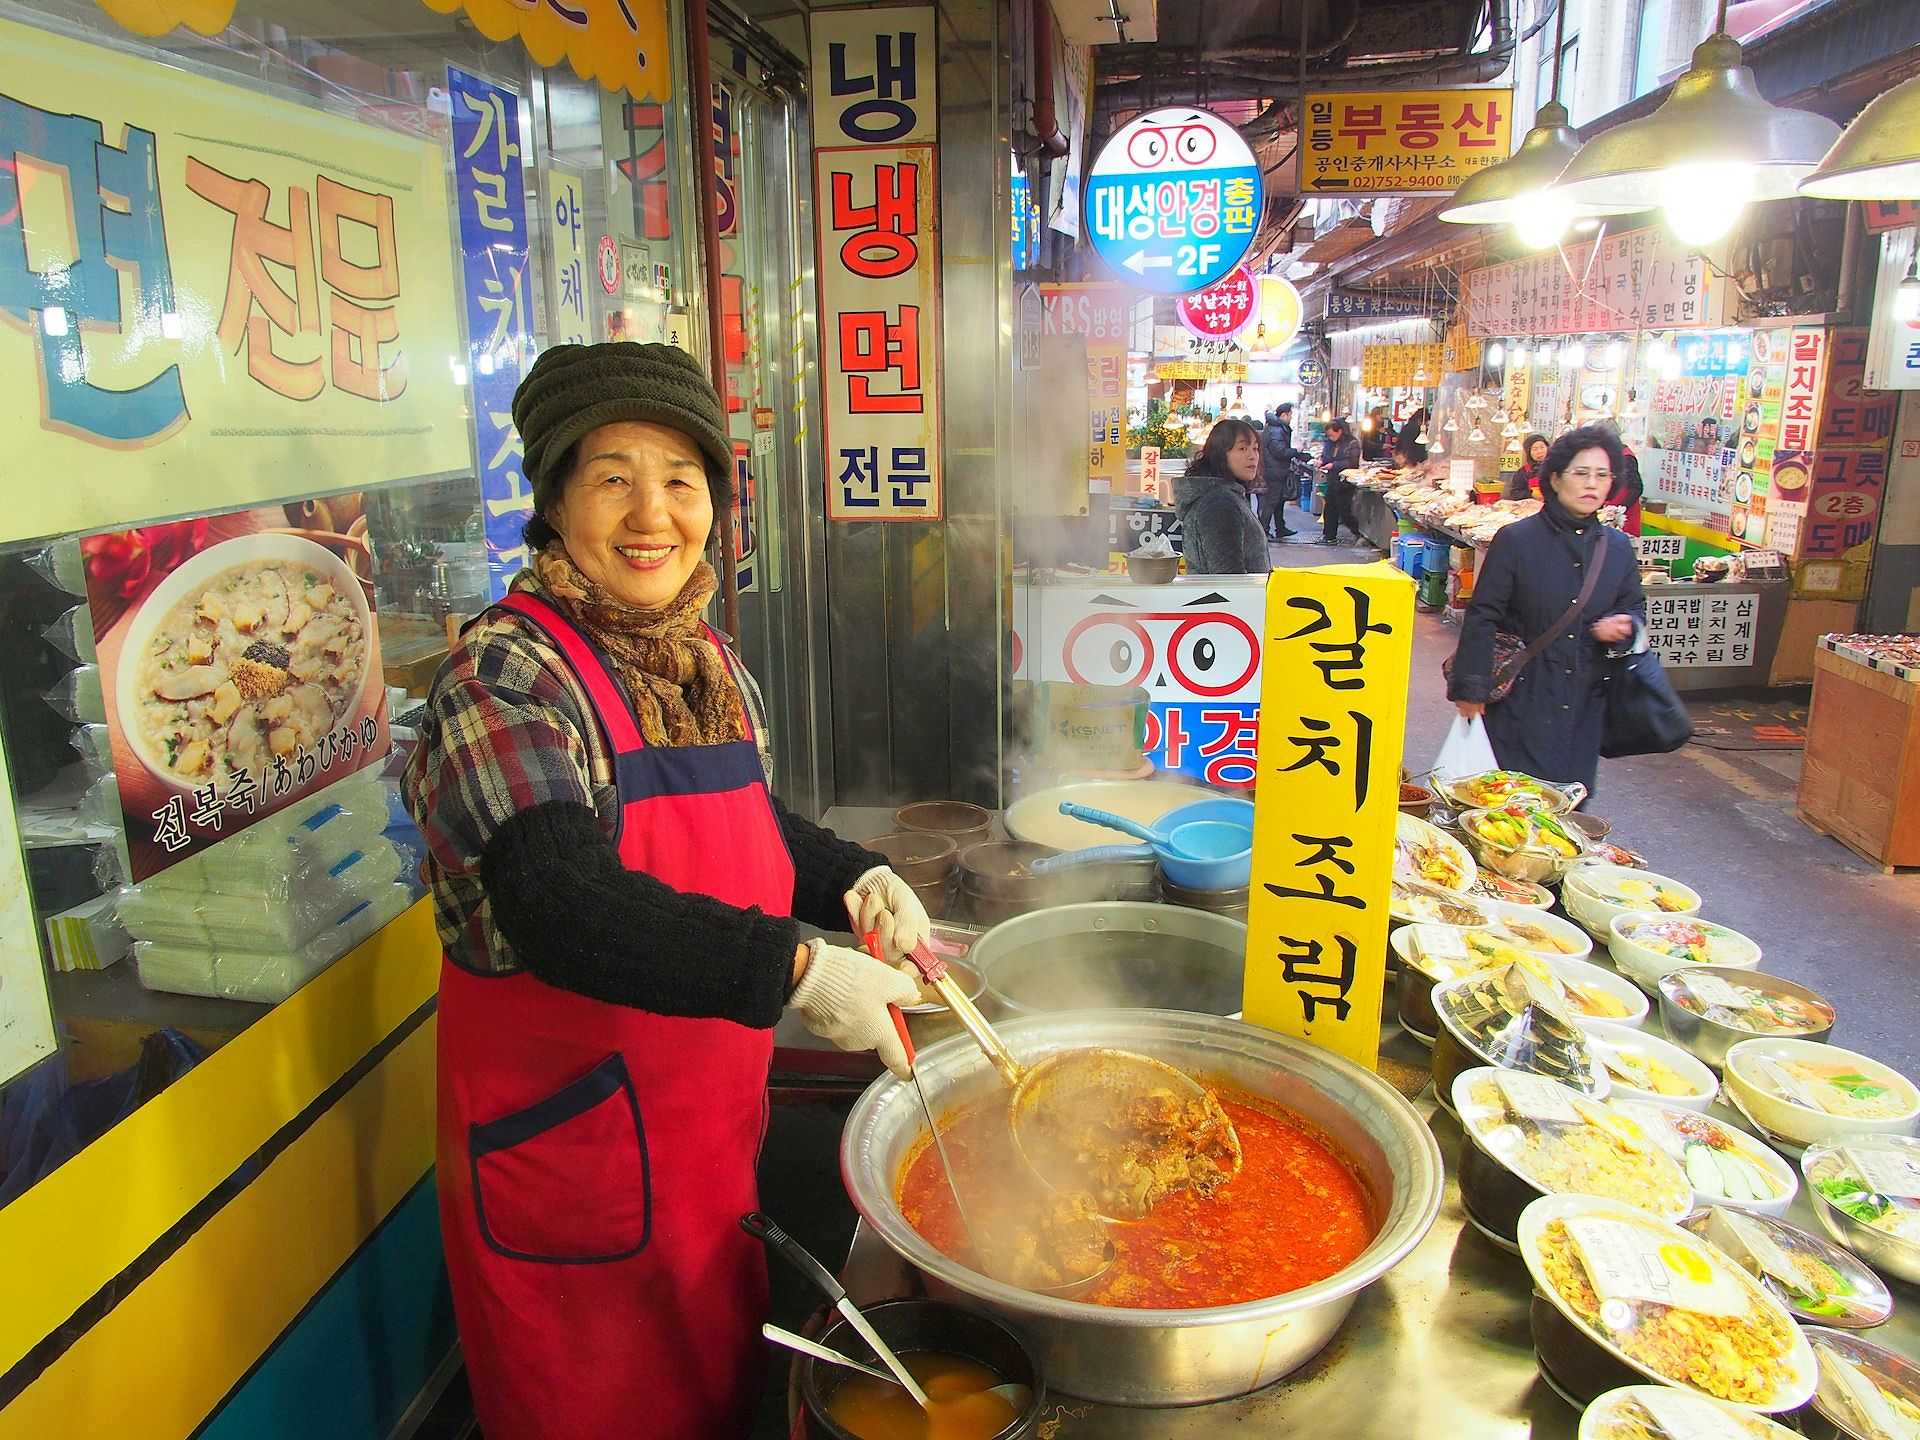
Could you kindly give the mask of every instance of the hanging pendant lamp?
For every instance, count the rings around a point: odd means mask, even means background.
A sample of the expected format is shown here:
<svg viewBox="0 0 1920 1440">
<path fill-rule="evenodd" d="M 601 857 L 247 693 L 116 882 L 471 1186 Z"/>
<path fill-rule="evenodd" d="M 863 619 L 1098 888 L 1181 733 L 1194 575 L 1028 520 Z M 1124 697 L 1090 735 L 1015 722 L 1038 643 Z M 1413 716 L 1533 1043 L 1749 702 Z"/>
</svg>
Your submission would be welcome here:
<svg viewBox="0 0 1920 1440">
<path fill-rule="evenodd" d="M 1799 194 L 1820 198 L 1874 200 L 1920 199 L 1920 76 L 1915 76 L 1874 99 L 1860 113 L 1814 171 L 1799 186 Z"/>
<path fill-rule="evenodd" d="M 1614 213 L 1620 208 L 1579 204 L 1551 188 L 1581 149 L 1566 107 L 1560 103 L 1561 67 L 1565 52 L 1566 2 L 1559 5 L 1554 44 L 1551 99 L 1538 109 L 1532 127 L 1510 158 L 1476 173 L 1456 190 L 1437 217 L 1444 222 L 1464 224 L 1513 224 L 1523 244 L 1534 250 L 1558 244 L 1576 219 Z"/>
<path fill-rule="evenodd" d="M 1691 67 L 1676 80 L 1667 100 L 1651 115 L 1614 127 L 1586 144 L 1554 185 L 1552 192 L 1575 204 L 1646 209 L 1661 205 L 1679 238 L 1693 244 L 1704 244 L 1730 231 L 1748 202 L 1790 197 L 1839 137 L 1838 125 L 1823 116 L 1773 105 L 1759 93 L 1738 42 L 1725 32 L 1726 0 L 1721 0 L 1717 30 L 1694 50 Z"/>
</svg>

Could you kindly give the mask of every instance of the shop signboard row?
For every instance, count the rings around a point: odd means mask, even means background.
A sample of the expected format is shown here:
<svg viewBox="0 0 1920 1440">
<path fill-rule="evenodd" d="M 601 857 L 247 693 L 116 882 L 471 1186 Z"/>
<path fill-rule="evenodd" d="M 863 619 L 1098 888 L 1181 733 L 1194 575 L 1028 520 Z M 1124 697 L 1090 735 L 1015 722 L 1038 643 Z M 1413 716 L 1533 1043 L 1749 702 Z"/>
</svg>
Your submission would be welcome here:
<svg viewBox="0 0 1920 1440">
<path fill-rule="evenodd" d="M 1304 195 L 1351 195 L 1432 194 L 1452 191 L 1482 169 L 1507 159 L 1511 152 L 1512 90 L 1495 88 L 1460 88 L 1435 90 L 1374 90 L 1308 94 L 1299 156 L 1297 193 Z"/>
<path fill-rule="evenodd" d="M 470 472 L 472 453 L 443 146 L 3 20 L 0 40 L 12 62 L 0 87 L 0 307 L 13 323 L 0 338 L 0 385 L 25 404 L 8 457 L 16 477 L 0 541 L 111 527 L 414 476 Z M 53 483 L 97 473 L 110 462 L 114 483 Z"/>
<path fill-rule="evenodd" d="M 522 530 L 534 507 L 531 487 L 524 475 L 522 444 L 512 416 L 512 399 L 536 346 L 530 312 L 529 234 L 517 95 L 503 87 L 449 66 L 453 170 L 467 333 L 467 360 L 487 557 L 489 598 L 501 598 L 527 558 Z"/>
<path fill-rule="evenodd" d="M 939 374 L 940 319 L 935 10 L 929 7 L 820 11 L 812 21 L 812 69 L 816 86 L 814 134 L 823 403 L 829 520 L 933 521 L 943 516 Z"/>
<path fill-rule="evenodd" d="M 1470 332 L 1480 337 L 1588 334 L 1637 328 L 1712 327 L 1730 323 L 1733 288 L 1717 281 L 1704 257 L 1652 227 L 1469 272 L 1465 283 Z"/>
<path fill-rule="evenodd" d="M 1437 386 L 1444 372 L 1445 345 L 1435 343 L 1365 345 L 1361 348 L 1362 384 L 1371 389 L 1399 388 L 1417 386 Z"/>
</svg>

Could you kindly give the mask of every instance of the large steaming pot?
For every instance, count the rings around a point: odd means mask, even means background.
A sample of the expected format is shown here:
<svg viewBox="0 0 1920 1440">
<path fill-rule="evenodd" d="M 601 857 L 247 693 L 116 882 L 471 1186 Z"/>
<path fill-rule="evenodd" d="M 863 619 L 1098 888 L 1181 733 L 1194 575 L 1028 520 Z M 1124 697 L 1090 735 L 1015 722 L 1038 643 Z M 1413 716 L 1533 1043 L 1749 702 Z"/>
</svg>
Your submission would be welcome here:
<svg viewBox="0 0 1920 1440">
<path fill-rule="evenodd" d="M 1281 1378 L 1317 1354 L 1331 1339 L 1361 1290 L 1398 1264 L 1423 1238 L 1440 1209 L 1442 1166 L 1437 1143 L 1413 1106 L 1377 1077 L 1338 1056 L 1235 1020 L 1173 1011 L 1083 1011 L 1010 1020 L 999 1027 L 1014 1052 L 1028 1062 L 1079 1045 L 1113 1045 L 1141 1051 L 1269 1098 L 1316 1124 L 1353 1158 L 1381 1225 L 1375 1241 L 1354 1263 L 1323 1282 L 1278 1298 L 1201 1310 L 1125 1310 L 1045 1297 L 988 1279 L 945 1257 L 908 1225 L 894 1201 L 894 1182 L 924 1124 L 912 1087 L 884 1076 L 858 1098 L 842 1137 L 842 1174 L 856 1209 L 890 1247 L 920 1271 L 933 1295 L 976 1306 L 1008 1323 L 1035 1346 L 1050 1388 L 1109 1404 L 1182 1405 L 1244 1394 Z M 918 1071 L 937 1112 L 1006 1090 L 972 1039 L 960 1035 L 920 1052 Z"/>
<path fill-rule="evenodd" d="M 1185 1010 L 1222 1015 L 1240 1012 L 1248 927 L 1242 922 L 1209 912 L 1155 903 L 1110 902 L 1057 906 L 997 924 L 972 946 L 967 961 L 984 977 L 989 995 L 1006 1014 L 1022 1014 L 1112 1007 Z"/>
</svg>

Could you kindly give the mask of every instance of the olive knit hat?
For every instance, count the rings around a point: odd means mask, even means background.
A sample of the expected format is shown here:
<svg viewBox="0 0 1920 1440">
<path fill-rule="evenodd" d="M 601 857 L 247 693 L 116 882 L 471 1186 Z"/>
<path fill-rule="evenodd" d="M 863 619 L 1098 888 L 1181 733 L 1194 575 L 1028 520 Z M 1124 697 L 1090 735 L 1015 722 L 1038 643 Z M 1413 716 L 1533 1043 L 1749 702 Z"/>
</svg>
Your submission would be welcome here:
<svg viewBox="0 0 1920 1440">
<path fill-rule="evenodd" d="M 592 344 L 561 344 L 542 351 L 515 390 L 511 411 L 523 445 L 524 471 L 532 485 L 535 515 L 545 516 L 567 478 L 569 457 L 576 443 L 596 427 L 621 421 L 649 421 L 683 432 L 697 444 L 705 460 L 715 508 L 730 502 L 734 453 L 721 400 L 700 364 L 685 352 L 667 344 L 621 341 Z"/>
</svg>

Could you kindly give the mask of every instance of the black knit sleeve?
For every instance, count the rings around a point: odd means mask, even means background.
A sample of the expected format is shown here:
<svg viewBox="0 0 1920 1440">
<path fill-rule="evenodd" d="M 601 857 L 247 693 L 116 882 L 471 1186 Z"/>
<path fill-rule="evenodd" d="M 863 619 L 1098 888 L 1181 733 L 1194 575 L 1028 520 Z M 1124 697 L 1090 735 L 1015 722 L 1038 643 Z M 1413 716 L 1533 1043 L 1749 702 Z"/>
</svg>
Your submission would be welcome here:
<svg viewBox="0 0 1920 1440">
<path fill-rule="evenodd" d="M 601 1000 L 674 1016 L 726 1019 L 767 1030 L 777 1023 L 788 995 L 799 937 L 794 921 L 674 889 L 650 874 L 628 870 L 590 808 L 558 800 L 535 806 L 508 819 L 493 835 L 482 856 L 480 874 L 494 923 L 523 967 L 547 984 Z"/>
<path fill-rule="evenodd" d="M 843 896 L 863 873 L 888 863 L 885 857 L 838 836 L 834 832 L 792 813 L 775 796 L 770 799 L 797 872 L 792 907 L 794 917 L 826 931 L 844 931 L 848 922 Z"/>
</svg>

